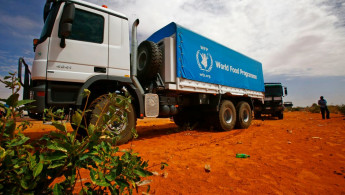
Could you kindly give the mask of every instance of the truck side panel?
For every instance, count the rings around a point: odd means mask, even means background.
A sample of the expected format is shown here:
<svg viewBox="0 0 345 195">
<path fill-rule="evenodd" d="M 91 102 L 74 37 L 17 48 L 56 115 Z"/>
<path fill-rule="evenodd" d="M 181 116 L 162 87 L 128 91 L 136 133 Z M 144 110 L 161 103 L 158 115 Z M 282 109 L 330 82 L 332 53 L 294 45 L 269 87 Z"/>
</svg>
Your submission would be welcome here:
<svg viewBox="0 0 345 195">
<path fill-rule="evenodd" d="M 83 83 L 95 75 L 107 75 L 106 69 L 108 66 L 108 52 L 109 48 L 108 29 L 108 14 L 97 10 L 80 5 L 76 5 L 76 12 L 73 27 L 74 29 L 70 37 L 65 40 L 66 44 L 65 48 L 60 47 L 61 39 L 59 35 L 59 23 L 63 10 L 60 10 L 54 26 L 50 40 L 48 57 L 47 72 L 47 80 L 54 81 L 77 82 Z"/>
<path fill-rule="evenodd" d="M 120 76 L 124 77 L 125 75 L 129 76 L 130 74 L 130 64 L 129 49 L 130 51 L 129 45 L 128 22 L 129 21 L 110 15 L 109 16 L 109 70 L 108 75 L 111 76 Z"/>
<path fill-rule="evenodd" d="M 177 77 L 208 83 L 216 84 L 255 91 L 264 92 L 264 83 L 261 63 L 226 47 L 202 36 L 180 26 L 174 23 L 170 23 L 170 24 L 153 34 L 148 40 L 158 42 L 168 36 L 176 36 L 176 71 Z"/>
</svg>

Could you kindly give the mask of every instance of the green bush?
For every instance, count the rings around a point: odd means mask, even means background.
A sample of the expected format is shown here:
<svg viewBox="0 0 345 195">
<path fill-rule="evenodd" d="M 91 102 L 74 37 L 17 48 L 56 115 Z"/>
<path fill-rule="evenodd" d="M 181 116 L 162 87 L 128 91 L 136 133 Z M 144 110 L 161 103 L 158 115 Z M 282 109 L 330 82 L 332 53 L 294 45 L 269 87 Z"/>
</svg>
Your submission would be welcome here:
<svg viewBox="0 0 345 195">
<path fill-rule="evenodd" d="M 345 115 L 345 105 L 343 104 L 340 106 L 338 106 L 338 110 L 341 114 Z"/>
<path fill-rule="evenodd" d="M 330 105 L 329 104 L 328 109 L 330 113 L 338 114 L 339 112 L 339 106 Z"/>
<path fill-rule="evenodd" d="M 320 113 L 320 108 L 315 102 L 314 105 L 313 103 L 311 107 L 306 107 L 306 109 L 308 112 L 315 113 Z"/>
<path fill-rule="evenodd" d="M 0 100 L 5 103 L 10 107 L 0 104 L 1 107 L 6 110 L 6 115 L 2 116 L 0 122 L 0 194 L 70 194 L 74 193 L 74 189 L 77 182 L 81 182 L 82 190 L 78 193 L 89 194 L 102 194 L 110 192 L 112 194 L 120 194 L 124 192 L 132 194 L 133 189 L 137 189 L 137 183 L 144 177 L 152 175 L 147 169 L 149 163 L 130 151 L 120 151 L 119 148 L 114 146 L 117 140 L 117 135 L 113 132 L 105 131 L 107 124 L 101 125 L 90 125 L 86 128 L 89 135 L 79 140 L 77 138 L 77 130 L 81 124 L 82 118 L 88 110 L 77 110 L 72 117 L 72 123 L 78 127 L 74 132 L 67 132 L 66 124 L 62 122 L 63 115 L 61 111 L 55 112 L 51 109 L 47 110 L 46 114 L 52 121 L 52 125 L 56 127 L 57 131 L 44 136 L 40 140 L 32 141 L 21 132 L 29 126 L 27 121 L 16 127 L 16 118 L 22 110 L 28 109 L 28 105 L 33 100 L 18 100 L 19 96 L 18 92 L 21 86 L 13 74 L 10 76 L 6 77 L 0 81 L 12 90 L 12 94 L 9 98 Z M 120 117 L 114 117 L 113 112 L 99 114 L 99 119 L 102 120 L 106 118 L 110 123 L 116 121 Z M 81 168 L 89 170 L 91 182 L 82 183 L 80 173 Z M 116 94 L 109 94 L 110 103 L 114 101 L 121 102 L 125 109 L 129 102 L 129 99 L 119 99 Z M 62 182 L 52 185 L 55 179 L 60 177 L 65 178 Z M 105 141 L 100 138 L 105 135 L 111 138 L 110 141 Z M 85 96 L 87 100 L 90 95 L 90 91 L 85 90 Z"/>
<path fill-rule="evenodd" d="M 306 108 L 300 107 L 287 107 L 286 106 L 285 111 L 302 111 Z"/>
<path fill-rule="evenodd" d="M 345 106 L 344 104 L 340 106 L 339 105 L 333 106 L 335 105 L 329 105 L 328 108 L 329 112 L 332 113 L 336 114 L 340 113 L 344 115 L 345 115 Z M 320 113 L 320 107 L 316 104 L 315 103 L 310 107 L 306 107 L 306 110 L 312 113 Z"/>
</svg>

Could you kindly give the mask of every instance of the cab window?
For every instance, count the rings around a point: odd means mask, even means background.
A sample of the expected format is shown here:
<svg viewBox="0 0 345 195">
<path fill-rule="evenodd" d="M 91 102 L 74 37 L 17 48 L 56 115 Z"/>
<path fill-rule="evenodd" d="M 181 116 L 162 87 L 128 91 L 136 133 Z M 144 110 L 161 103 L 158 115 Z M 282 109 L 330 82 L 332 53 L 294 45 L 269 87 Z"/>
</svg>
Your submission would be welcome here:
<svg viewBox="0 0 345 195">
<path fill-rule="evenodd" d="M 83 41 L 97 43 L 103 43 L 104 27 L 104 18 L 100 15 L 82 10 L 76 8 L 75 13 L 75 17 L 73 23 L 71 35 L 67 38 L 69 39 Z"/>
</svg>

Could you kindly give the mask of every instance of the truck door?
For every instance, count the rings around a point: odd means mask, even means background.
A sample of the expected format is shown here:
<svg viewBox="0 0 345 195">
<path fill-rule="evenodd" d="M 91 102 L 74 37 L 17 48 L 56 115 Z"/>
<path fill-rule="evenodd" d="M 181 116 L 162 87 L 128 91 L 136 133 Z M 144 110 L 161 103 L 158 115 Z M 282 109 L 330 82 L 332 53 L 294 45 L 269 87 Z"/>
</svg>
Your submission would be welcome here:
<svg viewBox="0 0 345 195">
<path fill-rule="evenodd" d="M 75 17 L 73 23 L 71 34 L 65 41 L 66 45 L 63 49 L 60 45 L 61 41 L 59 34 L 59 23 L 63 10 L 64 9 L 60 9 L 53 29 L 49 46 L 47 69 L 47 80 L 53 81 L 80 82 L 82 83 L 94 75 L 107 75 L 108 59 L 108 14 L 100 11 L 79 5 L 75 2 Z"/>
</svg>

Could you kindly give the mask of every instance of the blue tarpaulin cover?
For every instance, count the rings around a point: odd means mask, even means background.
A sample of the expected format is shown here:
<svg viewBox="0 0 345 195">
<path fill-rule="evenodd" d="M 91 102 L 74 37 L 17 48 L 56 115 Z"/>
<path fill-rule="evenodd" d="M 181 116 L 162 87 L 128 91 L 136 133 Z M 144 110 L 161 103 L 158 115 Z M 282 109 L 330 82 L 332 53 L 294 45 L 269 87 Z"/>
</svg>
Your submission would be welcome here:
<svg viewBox="0 0 345 195">
<path fill-rule="evenodd" d="M 181 77 L 187 79 L 209 83 L 217 84 L 256 91 L 264 92 L 264 81 L 261 63 L 246 56 L 211 40 L 187 29 L 175 23 L 170 23 L 150 36 L 147 40 L 152 41 L 156 43 L 166 37 L 176 36 L 176 69 L 177 77 Z"/>
</svg>

